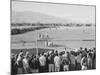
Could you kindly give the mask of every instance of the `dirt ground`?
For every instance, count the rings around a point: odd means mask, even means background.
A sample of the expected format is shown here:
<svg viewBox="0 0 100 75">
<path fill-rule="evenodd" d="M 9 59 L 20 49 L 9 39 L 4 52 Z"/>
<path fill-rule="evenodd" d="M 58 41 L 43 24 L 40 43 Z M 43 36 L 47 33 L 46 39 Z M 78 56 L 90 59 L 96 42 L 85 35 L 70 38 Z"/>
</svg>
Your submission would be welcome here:
<svg viewBox="0 0 100 75">
<path fill-rule="evenodd" d="M 64 47 L 72 49 L 75 49 L 81 47 L 86 48 L 84 47 L 89 48 L 95 47 L 95 27 L 60 27 L 58 28 L 51 28 L 43 29 L 35 31 L 28 32 L 23 34 L 16 35 L 12 35 L 11 38 L 11 49 L 16 49 L 31 48 L 49 48 L 53 49 L 62 50 L 63 46 Z M 46 35 L 48 35 L 49 39 L 48 37 L 48 41 L 52 42 L 53 44 L 54 45 L 58 45 L 56 46 L 51 46 L 49 47 L 45 45 L 46 40 L 44 40 L 40 38 L 39 39 L 39 34 Z"/>
</svg>

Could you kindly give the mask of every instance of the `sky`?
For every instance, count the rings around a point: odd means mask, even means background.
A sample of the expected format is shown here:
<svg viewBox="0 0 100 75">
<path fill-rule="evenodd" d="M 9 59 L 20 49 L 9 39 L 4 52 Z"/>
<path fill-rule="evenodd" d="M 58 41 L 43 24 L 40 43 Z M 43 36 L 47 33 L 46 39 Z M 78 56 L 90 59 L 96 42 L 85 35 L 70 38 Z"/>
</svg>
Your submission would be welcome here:
<svg viewBox="0 0 100 75">
<path fill-rule="evenodd" d="M 27 11 L 38 12 L 53 16 L 58 17 L 65 18 L 63 19 L 68 19 L 74 22 L 79 23 L 90 23 L 95 24 L 95 6 L 90 6 L 76 5 L 62 4 L 46 3 L 34 2 L 20 1 L 12 1 L 12 11 L 21 12 Z"/>
</svg>

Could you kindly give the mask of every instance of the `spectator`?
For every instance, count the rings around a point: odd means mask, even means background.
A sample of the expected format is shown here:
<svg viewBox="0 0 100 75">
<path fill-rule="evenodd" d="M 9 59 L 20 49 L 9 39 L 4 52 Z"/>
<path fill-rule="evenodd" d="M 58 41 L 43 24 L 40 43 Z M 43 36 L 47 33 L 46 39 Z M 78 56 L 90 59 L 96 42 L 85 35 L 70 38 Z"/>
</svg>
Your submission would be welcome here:
<svg viewBox="0 0 100 75">
<path fill-rule="evenodd" d="M 21 50 L 19 54 L 12 54 L 11 57 L 11 73 L 12 75 L 15 74 L 21 74 L 36 73 L 41 72 L 39 73 L 48 72 L 52 72 L 67 71 L 80 70 L 95 69 L 96 67 L 96 52 L 95 48 L 91 49 L 87 49 L 86 47 L 83 51 L 83 48 L 79 48 L 81 49 L 76 51 L 71 51 L 67 52 L 66 47 L 65 50 L 62 52 L 58 53 L 58 51 L 51 51 L 44 53 L 40 54 L 36 56 L 29 54 L 29 52 L 26 52 L 25 56 L 22 50 Z"/>
<path fill-rule="evenodd" d="M 62 61 L 63 65 L 63 70 L 65 71 L 69 71 L 69 67 L 70 61 L 68 54 L 69 56 L 68 52 L 64 53 L 67 54 L 63 56 L 63 63 Z"/>
<path fill-rule="evenodd" d="M 41 53 L 43 54 L 39 57 L 40 69 L 40 73 L 45 72 L 46 60 L 45 55 L 44 57 L 44 53 Z"/>
<path fill-rule="evenodd" d="M 24 73 L 26 74 L 30 72 L 29 59 L 29 52 L 26 52 L 26 54 L 23 60 Z"/>
<path fill-rule="evenodd" d="M 87 65 L 88 69 L 92 69 L 92 62 L 91 53 L 88 53 L 87 56 Z"/>
<path fill-rule="evenodd" d="M 51 53 L 48 57 L 49 68 L 49 72 L 54 72 L 54 53 Z"/>
<path fill-rule="evenodd" d="M 23 62 L 23 52 L 20 52 L 19 54 L 16 62 L 17 66 L 17 71 L 18 69 L 17 74 L 23 74 L 24 73 Z"/>
<path fill-rule="evenodd" d="M 59 72 L 60 70 L 60 57 L 56 52 L 56 56 L 54 58 L 55 70 L 55 72 Z"/>
<path fill-rule="evenodd" d="M 75 62 L 75 57 L 74 53 L 70 53 L 70 57 L 69 55 L 71 63 L 70 66 L 70 70 L 75 70 L 76 63 Z"/>
<path fill-rule="evenodd" d="M 76 58 L 75 57 L 76 61 L 76 70 L 81 70 L 81 64 L 82 54 L 79 52 L 78 51 Z"/>
<path fill-rule="evenodd" d="M 86 56 L 85 54 L 81 60 L 81 65 L 82 69 L 81 67 L 82 70 L 87 70 L 87 55 Z"/>
<path fill-rule="evenodd" d="M 17 74 L 17 69 L 16 58 L 14 54 L 11 54 L 11 73 L 12 75 Z"/>
</svg>

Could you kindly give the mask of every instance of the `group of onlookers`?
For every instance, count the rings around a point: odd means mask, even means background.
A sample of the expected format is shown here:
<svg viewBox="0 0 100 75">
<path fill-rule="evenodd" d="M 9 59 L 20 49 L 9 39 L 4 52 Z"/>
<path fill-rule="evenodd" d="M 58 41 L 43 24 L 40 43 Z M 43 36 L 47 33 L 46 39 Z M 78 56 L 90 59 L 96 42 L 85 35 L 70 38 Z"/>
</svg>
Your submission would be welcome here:
<svg viewBox="0 0 100 75">
<path fill-rule="evenodd" d="M 21 74 L 36 73 L 52 72 L 67 71 L 82 70 L 86 70 L 95 69 L 96 67 L 96 49 L 94 48 L 90 49 L 79 47 L 81 48 L 76 51 L 67 51 L 67 50 L 65 47 L 63 52 L 58 52 L 56 49 L 56 51 L 54 50 L 44 53 L 43 52 L 37 55 L 32 55 L 31 53 L 27 52 L 20 51 L 19 54 L 13 54 L 12 52 L 11 57 L 11 74 Z"/>
</svg>

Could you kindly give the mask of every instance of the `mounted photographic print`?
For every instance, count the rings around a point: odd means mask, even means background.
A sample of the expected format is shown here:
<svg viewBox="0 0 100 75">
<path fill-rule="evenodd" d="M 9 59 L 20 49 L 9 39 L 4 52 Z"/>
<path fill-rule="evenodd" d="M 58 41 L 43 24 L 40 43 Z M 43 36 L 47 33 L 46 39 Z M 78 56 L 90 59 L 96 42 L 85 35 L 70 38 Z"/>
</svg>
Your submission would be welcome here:
<svg viewBox="0 0 100 75">
<path fill-rule="evenodd" d="M 95 20 L 96 14 L 96 6 L 94 5 L 85 5 L 58 3 L 41 2 L 29 1 L 20 1 L 12 0 L 11 3 L 11 73 L 12 75 L 17 74 L 29 74 L 40 73 L 59 72 L 70 71 L 89 70 L 96 69 L 96 24 Z"/>
</svg>

